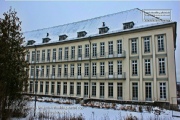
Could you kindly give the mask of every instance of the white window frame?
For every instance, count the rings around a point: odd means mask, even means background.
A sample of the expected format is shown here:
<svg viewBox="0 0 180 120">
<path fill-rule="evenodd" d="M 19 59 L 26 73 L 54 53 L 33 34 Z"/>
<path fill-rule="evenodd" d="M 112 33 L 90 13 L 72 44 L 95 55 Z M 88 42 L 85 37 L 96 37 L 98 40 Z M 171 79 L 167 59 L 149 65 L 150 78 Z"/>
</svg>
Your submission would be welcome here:
<svg viewBox="0 0 180 120">
<path fill-rule="evenodd" d="M 112 77 L 114 75 L 113 70 L 113 61 L 109 61 L 108 64 L 108 73 L 109 77 Z"/>
<path fill-rule="evenodd" d="M 105 63 L 104 62 L 100 62 L 100 76 L 104 76 L 105 74 Z"/>
<path fill-rule="evenodd" d="M 82 58 L 82 45 L 78 45 L 78 59 L 81 60 Z"/>
<path fill-rule="evenodd" d="M 158 44 L 158 52 L 160 52 L 164 51 L 164 35 L 159 35 L 157 36 Z"/>
<path fill-rule="evenodd" d="M 64 59 L 67 60 L 68 60 L 68 56 L 69 48 L 67 47 L 65 47 L 65 54 Z"/>
<path fill-rule="evenodd" d="M 59 54 L 58 59 L 61 60 L 62 60 L 62 48 L 59 48 Z"/>
<path fill-rule="evenodd" d="M 122 54 L 122 40 L 117 40 L 117 53 L 118 55 Z"/>
<path fill-rule="evenodd" d="M 62 66 L 60 65 L 58 65 L 58 77 L 61 77 L 62 75 Z"/>
<path fill-rule="evenodd" d="M 89 76 L 89 63 L 84 63 L 85 69 L 85 76 Z"/>
<path fill-rule="evenodd" d="M 39 62 L 40 60 L 40 51 L 38 49 L 36 57 L 36 62 Z"/>
<path fill-rule="evenodd" d="M 75 59 L 75 46 L 71 46 L 71 59 Z"/>
<path fill-rule="evenodd" d="M 67 82 L 63 82 L 63 95 L 66 95 L 67 93 Z"/>
<path fill-rule="evenodd" d="M 74 93 L 74 82 L 70 82 L 70 95 L 73 95 Z"/>
<path fill-rule="evenodd" d="M 42 50 L 42 61 L 45 61 L 45 50 Z"/>
<path fill-rule="evenodd" d="M 165 75 L 166 73 L 165 60 L 165 58 L 160 58 L 158 59 L 159 63 L 159 74 L 161 75 Z"/>
<path fill-rule="evenodd" d="M 78 77 L 81 77 L 81 63 L 79 63 L 77 64 L 78 70 L 77 69 L 78 72 Z"/>
<path fill-rule="evenodd" d="M 160 82 L 159 85 L 160 95 L 160 99 L 163 100 L 167 99 L 167 93 L 166 82 Z"/>
<path fill-rule="evenodd" d="M 132 100 L 138 100 L 138 83 L 136 82 L 137 83 L 133 82 L 132 85 Z"/>
<path fill-rule="evenodd" d="M 51 61 L 50 60 L 51 49 L 47 49 L 47 61 Z"/>
<path fill-rule="evenodd" d="M 85 47 L 85 58 L 88 58 L 89 56 L 89 44 L 86 44 Z"/>
<path fill-rule="evenodd" d="M 144 60 L 145 64 L 145 75 L 151 75 L 151 60 L 150 59 L 146 59 Z"/>
<path fill-rule="evenodd" d="M 64 64 L 64 77 L 67 77 L 68 75 L 68 64 Z"/>
<path fill-rule="evenodd" d="M 142 38 L 144 39 L 144 53 L 149 53 L 150 51 L 150 37 L 146 37 Z"/>
<path fill-rule="evenodd" d="M 100 85 L 100 98 L 104 98 L 105 91 L 105 87 L 104 83 L 101 82 Z"/>
<path fill-rule="evenodd" d="M 92 58 L 93 57 L 97 57 L 97 44 L 95 43 L 92 44 L 93 50 Z"/>
<path fill-rule="evenodd" d="M 96 95 L 96 82 L 92 82 L 92 96 L 95 97 Z"/>
<path fill-rule="evenodd" d="M 74 75 L 74 64 L 71 64 L 71 71 L 70 76 L 73 77 Z"/>
<path fill-rule="evenodd" d="M 138 69 L 137 66 L 138 68 L 137 61 L 138 60 L 132 60 L 132 74 L 133 76 L 137 76 L 138 74 Z"/>
<path fill-rule="evenodd" d="M 56 59 L 56 49 L 53 49 L 53 61 L 57 60 Z"/>
<path fill-rule="evenodd" d="M 80 96 L 81 94 L 81 82 L 77 82 L 77 95 Z"/>
<path fill-rule="evenodd" d="M 113 82 L 109 82 L 108 85 L 108 96 L 109 98 L 113 98 Z"/>
<path fill-rule="evenodd" d="M 117 85 L 117 97 L 118 99 L 122 99 L 123 97 L 123 84 L 118 82 Z"/>
<path fill-rule="evenodd" d="M 145 93 L 146 101 L 151 101 L 152 99 L 152 86 L 151 82 L 146 82 L 145 85 Z"/>
<path fill-rule="evenodd" d="M 122 75 L 122 61 L 117 61 L 117 73 L 118 75 Z"/>
<path fill-rule="evenodd" d="M 105 43 L 104 42 L 100 42 L 100 56 L 104 56 L 105 54 Z"/>
<path fill-rule="evenodd" d="M 137 39 L 133 38 L 132 40 L 131 38 L 131 53 L 133 54 L 137 54 Z"/>
<path fill-rule="evenodd" d="M 109 41 L 108 44 L 108 55 L 111 56 L 113 55 L 113 41 Z"/>
<path fill-rule="evenodd" d="M 96 71 L 97 72 L 96 62 L 95 64 L 93 61 L 92 66 L 92 76 L 96 76 L 97 75 Z"/>
</svg>

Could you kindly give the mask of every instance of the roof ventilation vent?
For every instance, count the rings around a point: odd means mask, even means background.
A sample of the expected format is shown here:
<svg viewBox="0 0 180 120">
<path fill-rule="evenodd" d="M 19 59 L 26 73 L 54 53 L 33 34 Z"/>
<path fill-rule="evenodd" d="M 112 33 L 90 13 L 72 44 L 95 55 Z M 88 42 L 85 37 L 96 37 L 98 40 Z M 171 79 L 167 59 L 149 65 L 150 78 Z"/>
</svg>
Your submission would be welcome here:
<svg viewBox="0 0 180 120">
<path fill-rule="evenodd" d="M 28 40 L 27 46 L 28 45 L 32 45 L 36 42 L 33 40 Z"/>
<path fill-rule="evenodd" d="M 83 37 L 88 33 L 85 31 L 79 31 L 81 32 L 77 32 L 77 37 L 80 38 L 78 37 Z"/>
<path fill-rule="evenodd" d="M 60 35 L 59 37 L 59 41 L 64 40 L 68 37 L 65 33 L 64 35 Z"/>
<path fill-rule="evenodd" d="M 104 21 L 101 28 L 99 28 L 99 34 L 107 33 L 109 29 L 105 24 L 105 23 Z"/>
<path fill-rule="evenodd" d="M 129 22 L 123 23 L 123 29 L 125 30 L 126 29 L 130 29 L 134 27 L 134 22 L 133 21 Z"/>
</svg>

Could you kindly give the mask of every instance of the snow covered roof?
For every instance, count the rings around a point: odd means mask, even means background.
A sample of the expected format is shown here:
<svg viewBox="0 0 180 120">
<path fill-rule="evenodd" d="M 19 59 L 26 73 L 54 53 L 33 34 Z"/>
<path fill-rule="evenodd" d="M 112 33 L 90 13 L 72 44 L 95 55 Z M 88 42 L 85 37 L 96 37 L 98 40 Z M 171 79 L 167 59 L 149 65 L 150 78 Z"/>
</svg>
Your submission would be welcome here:
<svg viewBox="0 0 180 120">
<path fill-rule="evenodd" d="M 141 28 L 162 24 L 165 24 L 161 22 L 160 23 L 150 22 L 144 22 L 143 19 L 143 11 L 137 8 L 130 10 L 116 13 L 103 16 L 85 20 L 57 26 L 48 28 L 41 29 L 25 32 L 24 31 L 23 35 L 25 38 L 26 44 L 28 40 L 33 40 L 37 41 L 33 44 L 37 45 L 40 44 L 48 44 L 46 43 L 42 43 L 42 38 L 45 38 L 48 32 L 49 36 L 48 36 L 51 40 L 50 39 L 49 43 L 55 42 L 59 42 L 59 36 L 64 34 L 68 36 L 64 41 L 79 39 L 77 37 L 77 32 L 84 31 L 88 32 L 87 33 L 83 38 L 91 36 L 96 36 L 100 35 L 99 32 L 99 28 L 103 26 L 103 22 L 105 22 L 105 24 L 109 29 L 109 30 L 106 34 L 114 33 L 115 32 L 124 31 Z M 123 23 L 127 23 L 125 22 L 134 22 L 134 27 L 131 29 L 123 30 Z M 152 16 L 150 17 L 153 17 L 154 19 L 158 19 Z"/>
</svg>

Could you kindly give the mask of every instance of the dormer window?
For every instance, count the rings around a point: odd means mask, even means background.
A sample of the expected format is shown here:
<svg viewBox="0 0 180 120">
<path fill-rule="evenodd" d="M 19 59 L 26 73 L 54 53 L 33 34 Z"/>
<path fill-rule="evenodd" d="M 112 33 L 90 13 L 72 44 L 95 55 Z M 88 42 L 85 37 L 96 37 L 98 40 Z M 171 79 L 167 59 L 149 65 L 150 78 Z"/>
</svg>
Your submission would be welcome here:
<svg viewBox="0 0 180 120">
<path fill-rule="evenodd" d="M 103 22 L 103 24 L 101 28 L 99 28 L 99 34 L 107 33 L 109 29 L 106 25 L 105 27 L 105 22 Z"/>
<path fill-rule="evenodd" d="M 59 41 L 64 40 L 68 37 L 65 33 L 64 35 L 60 35 L 59 37 Z"/>
<path fill-rule="evenodd" d="M 49 38 L 42 38 L 42 43 L 47 43 L 52 39 Z"/>
<path fill-rule="evenodd" d="M 123 23 L 123 27 L 124 31 L 125 29 L 129 29 L 133 28 L 134 24 L 133 20 L 132 22 Z"/>
<path fill-rule="evenodd" d="M 33 40 L 29 40 L 27 44 L 28 45 L 32 45 L 36 42 Z"/>
<path fill-rule="evenodd" d="M 80 38 L 78 37 L 83 37 L 88 33 L 85 31 L 80 31 L 82 32 L 77 32 L 77 37 Z"/>
</svg>

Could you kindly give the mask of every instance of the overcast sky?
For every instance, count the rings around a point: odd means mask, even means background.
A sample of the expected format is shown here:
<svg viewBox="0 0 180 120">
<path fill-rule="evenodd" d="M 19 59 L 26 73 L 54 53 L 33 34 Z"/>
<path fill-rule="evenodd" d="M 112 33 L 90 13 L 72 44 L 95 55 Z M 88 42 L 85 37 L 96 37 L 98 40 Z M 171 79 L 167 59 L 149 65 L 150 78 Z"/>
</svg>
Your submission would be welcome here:
<svg viewBox="0 0 180 120">
<path fill-rule="evenodd" d="M 30 1 L 27 2 L 26 0 L 22 1 L 14 1 L 16 0 L 8 1 L 0 0 L 0 15 L 1 19 L 2 17 L 3 12 L 8 11 L 11 5 L 18 13 L 18 16 L 22 22 L 22 30 L 24 31 L 28 31 L 50 27 L 64 24 L 83 20 L 96 17 L 114 13 L 127 10 L 136 8 L 143 9 L 171 9 L 172 11 L 172 21 L 177 21 L 177 41 L 176 58 L 177 78 L 179 82 L 180 80 L 180 1 L 169 1 L 151 2 L 139 1 L 141 2 L 136 1 L 132 2 L 130 1 L 126 2 L 122 1 L 110 2 L 111 1 L 102 2 L 104 1 L 99 2 L 95 1 L 77 2 L 69 2 L 71 1 L 66 2 L 58 1 L 50 2 L 46 1 L 42 2 Z"/>
</svg>

